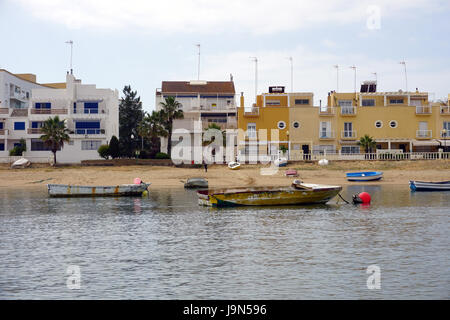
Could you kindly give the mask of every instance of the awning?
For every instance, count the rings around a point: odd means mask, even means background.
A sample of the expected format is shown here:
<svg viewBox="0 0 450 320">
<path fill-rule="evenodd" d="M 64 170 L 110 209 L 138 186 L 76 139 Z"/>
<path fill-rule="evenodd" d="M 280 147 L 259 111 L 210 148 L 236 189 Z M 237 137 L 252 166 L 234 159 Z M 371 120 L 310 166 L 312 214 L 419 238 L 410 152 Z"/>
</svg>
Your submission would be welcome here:
<svg viewBox="0 0 450 320">
<path fill-rule="evenodd" d="M 450 146 L 450 139 L 444 139 L 440 140 L 437 141 L 440 141 L 442 146 Z"/>
<path fill-rule="evenodd" d="M 413 140 L 413 146 L 439 146 L 439 142 L 434 140 L 435 141 L 425 141 L 417 140 Z"/>
</svg>

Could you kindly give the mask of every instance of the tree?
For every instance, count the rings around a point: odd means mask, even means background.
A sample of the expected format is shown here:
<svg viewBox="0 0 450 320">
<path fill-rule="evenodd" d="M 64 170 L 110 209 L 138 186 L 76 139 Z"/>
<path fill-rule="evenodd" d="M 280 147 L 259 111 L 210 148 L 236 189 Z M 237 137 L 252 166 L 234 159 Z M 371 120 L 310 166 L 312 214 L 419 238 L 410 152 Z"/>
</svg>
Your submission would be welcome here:
<svg viewBox="0 0 450 320">
<path fill-rule="evenodd" d="M 150 153 L 149 155 L 152 159 L 159 152 L 160 148 L 160 137 L 163 136 L 163 137 L 167 136 L 167 132 L 164 126 L 164 114 L 160 111 L 152 111 L 152 114 L 146 113 L 138 128 L 139 135 L 149 140 L 150 142 Z"/>
<path fill-rule="evenodd" d="M 116 136 L 112 136 L 110 141 L 109 144 L 109 155 L 114 159 L 119 157 L 120 155 L 120 148 L 119 141 Z"/>
<path fill-rule="evenodd" d="M 98 152 L 99 156 L 105 159 L 108 159 L 110 154 L 109 153 L 109 146 L 107 145 L 102 145 L 98 148 Z"/>
<path fill-rule="evenodd" d="M 124 96 L 121 101 L 119 107 L 119 128 L 120 150 L 120 156 L 133 157 L 136 146 L 136 140 L 138 137 L 138 124 L 142 121 L 143 115 L 142 103 L 139 96 L 137 96 L 137 91 L 132 91 L 130 85 L 124 87 L 123 92 Z"/>
<path fill-rule="evenodd" d="M 360 139 L 357 143 L 358 145 L 363 147 L 365 149 L 365 153 L 369 153 L 369 149 L 370 151 L 373 150 L 371 149 L 376 147 L 376 143 L 374 139 L 368 135 L 367 134 L 360 138 Z"/>
<path fill-rule="evenodd" d="M 50 118 L 44 122 L 41 131 L 43 134 L 40 138 L 50 149 L 54 156 L 54 164 L 56 167 L 56 152 L 62 148 L 65 142 L 69 142 L 70 138 L 68 134 L 68 130 L 66 127 L 65 122 L 60 120 L 58 115 L 53 118 Z"/>
<path fill-rule="evenodd" d="M 164 102 L 159 103 L 162 107 L 161 113 L 162 111 L 163 124 L 167 132 L 168 142 L 168 146 L 167 153 L 171 156 L 172 141 L 171 141 L 173 125 L 173 120 L 185 118 L 183 112 L 181 109 L 181 104 L 177 101 L 176 101 L 174 97 L 166 97 Z"/>
</svg>

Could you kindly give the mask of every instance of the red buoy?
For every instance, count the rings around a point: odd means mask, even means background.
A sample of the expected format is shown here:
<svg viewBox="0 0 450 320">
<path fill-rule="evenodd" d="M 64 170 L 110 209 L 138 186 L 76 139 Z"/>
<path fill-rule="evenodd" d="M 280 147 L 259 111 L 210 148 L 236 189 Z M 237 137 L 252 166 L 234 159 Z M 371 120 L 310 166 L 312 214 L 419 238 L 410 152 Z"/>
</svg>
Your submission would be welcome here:
<svg viewBox="0 0 450 320">
<path fill-rule="evenodd" d="M 359 197 L 362 201 L 362 203 L 367 204 L 369 204 L 371 201 L 371 197 L 369 193 L 365 192 L 362 192 L 358 194 Z"/>
</svg>

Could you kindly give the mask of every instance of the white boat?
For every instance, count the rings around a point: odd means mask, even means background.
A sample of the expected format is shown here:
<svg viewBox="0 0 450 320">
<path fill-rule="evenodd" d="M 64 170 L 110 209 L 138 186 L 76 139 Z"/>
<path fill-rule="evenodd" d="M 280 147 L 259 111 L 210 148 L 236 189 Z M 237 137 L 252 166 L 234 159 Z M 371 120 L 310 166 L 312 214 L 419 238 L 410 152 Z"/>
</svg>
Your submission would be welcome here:
<svg viewBox="0 0 450 320">
<path fill-rule="evenodd" d="M 283 167 L 287 166 L 288 161 L 287 160 L 286 158 L 278 158 L 274 160 L 274 165 L 278 167 Z"/>
<path fill-rule="evenodd" d="M 410 189 L 413 191 L 450 191 L 450 181 L 433 182 L 417 181 L 410 181 Z"/>
<path fill-rule="evenodd" d="M 228 164 L 228 168 L 230 168 L 232 170 L 236 170 L 240 168 L 241 164 L 238 162 L 231 162 L 229 163 Z"/>
<path fill-rule="evenodd" d="M 195 178 L 190 178 L 185 182 L 184 187 L 187 188 L 208 188 L 208 182 L 206 179 L 199 177 Z"/>
<path fill-rule="evenodd" d="M 31 162 L 29 160 L 25 158 L 22 158 L 14 162 L 11 166 L 11 168 L 25 168 L 30 166 L 31 164 Z"/>
<path fill-rule="evenodd" d="M 318 161 L 318 164 L 322 166 L 325 166 L 329 164 L 329 161 L 326 159 L 322 159 Z"/>
<path fill-rule="evenodd" d="M 141 196 L 143 192 L 147 190 L 151 183 L 142 183 L 140 184 L 125 184 L 114 186 L 83 186 L 75 185 L 53 184 L 47 184 L 48 191 L 49 197 L 85 197 L 108 196 Z"/>
<path fill-rule="evenodd" d="M 383 172 L 349 172 L 351 173 L 346 173 L 347 180 L 350 181 L 373 181 L 380 180 L 383 176 Z"/>
</svg>

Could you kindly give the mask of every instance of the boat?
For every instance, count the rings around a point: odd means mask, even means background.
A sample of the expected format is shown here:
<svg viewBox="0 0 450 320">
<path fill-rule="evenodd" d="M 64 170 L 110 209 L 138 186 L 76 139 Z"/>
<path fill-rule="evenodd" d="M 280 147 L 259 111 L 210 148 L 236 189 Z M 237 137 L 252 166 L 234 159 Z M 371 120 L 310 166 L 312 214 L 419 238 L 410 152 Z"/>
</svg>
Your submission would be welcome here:
<svg viewBox="0 0 450 320">
<path fill-rule="evenodd" d="M 409 183 L 411 191 L 450 191 L 450 181 L 435 182 L 415 181 L 410 181 Z"/>
<path fill-rule="evenodd" d="M 346 173 L 347 180 L 350 181 L 374 181 L 379 180 L 383 177 L 383 172 L 349 172 L 351 173 Z"/>
<path fill-rule="evenodd" d="M 30 166 L 31 164 L 31 163 L 28 159 L 24 158 L 22 158 L 14 162 L 11 166 L 11 168 L 15 169 L 20 168 L 26 168 Z"/>
<path fill-rule="evenodd" d="M 325 166 L 329 164 L 329 161 L 326 159 L 322 159 L 318 161 L 318 164 L 322 166 Z"/>
<path fill-rule="evenodd" d="M 278 158 L 274 160 L 274 165 L 278 167 L 283 167 L 287 166 L 288 161 L 287 160 L 286 158 Z"/>
<path fill-rule="evenodd" d="M 138 184 L 125 184 L 114 186 L 86 186 L 76 185 L 54 184 L 47 184 L 48 191 L 49 197 L 85 197 L 108 196 L 142 196 L 142 193 L 146 191 L 150 185 L 150 183 L 142 183 Z"/>
<path fill-rule="evenodd" d="M 285 173 L 286 177 L 297 177 L 299 176 L 297 170 L 293 169 L 288 169 L 290 170 L 286 170 Z"/>
<path fill-rule="evenodd" d="M 228 168 L 230 168 L 232 170 L 238 170 L 240 168 L 241 164 L 238 162 L 231 162 L 229 163 L 228 164 Z"/>
<path fill-rule="evenodd" d="M 196 177 L 194 178 L 190 178 L 184 183 L 184 187 L 187 188 L 208 188 L 208 181 L 205 179 L 200 177 Z"/>
<path fill-rule="evenodd" d="M 314 184 L 304 183 L 299 180 L 295 180 L 293 184 L 289 186 L 275 187 L 243 187 L 203 190 L 197 191 L 199 205 L 215 207 L 252 206 L 289 205 L 318 204 L 327 202 L 338 194 L 342 190 L 342 186 L 334 186 Z"/>
</svg>

